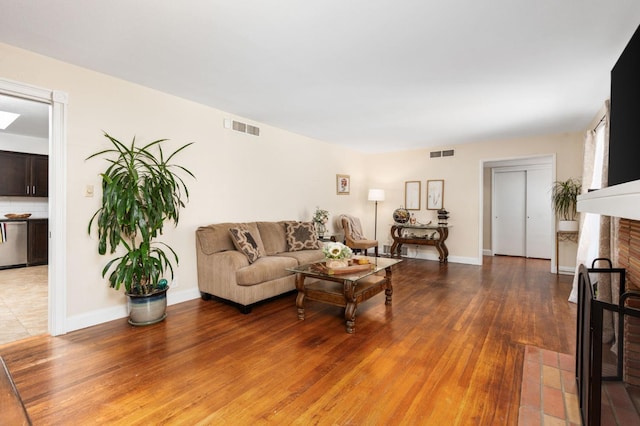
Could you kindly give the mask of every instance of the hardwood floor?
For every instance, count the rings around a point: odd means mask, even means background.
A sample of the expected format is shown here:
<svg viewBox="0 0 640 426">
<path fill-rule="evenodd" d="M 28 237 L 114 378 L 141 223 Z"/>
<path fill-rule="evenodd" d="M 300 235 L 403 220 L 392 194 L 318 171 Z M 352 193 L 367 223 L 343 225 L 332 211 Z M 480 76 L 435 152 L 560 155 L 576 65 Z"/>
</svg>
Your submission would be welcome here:
<svg viewBox="0 0 640 426">
<path fill-rule="evenodd" d="M 293 293 L 254 308 L 250 315 L 243 315 L 234 307 L 215 301 L 194 300 L 169 307 L 167 320 L 154 326 L 133 328 L 123 319 L 56 337 L 37 337 L 0 347 L 0 354 L 6 361 L 34 424 L 301 424 L 517 425 L 525 344 L 573 355 L 575 348 L 575 305 L 567 303 L 572 277 L 549 274 L 549 261 L 503 257 L 487 257 L 483 267 L 407 259 L 394 269 L 393 306 L 385 306 L 383 293 L 359 305 L 355 334 L 346 334 L 341 308 L 309 301 L 304 322 L 298 320 Z"/>
</svg>

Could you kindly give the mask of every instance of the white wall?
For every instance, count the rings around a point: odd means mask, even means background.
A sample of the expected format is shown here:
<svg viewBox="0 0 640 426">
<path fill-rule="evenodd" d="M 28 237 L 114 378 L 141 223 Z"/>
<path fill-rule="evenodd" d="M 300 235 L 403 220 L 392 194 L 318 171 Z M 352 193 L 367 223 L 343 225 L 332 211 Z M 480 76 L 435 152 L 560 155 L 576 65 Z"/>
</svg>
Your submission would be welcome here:
<svg viewBox="0 0 640 426">
<path fill-rule="evenodd" d="M 481 249 L 483 245 L 480 239 L 482 224 L 481 219 L 484 202 L 480 202 L 480 194 L 486 186 L 483 177 L 485 173 L 482 169 L 482 161 L 494 161 L 546 155 L 556 155 L 557 179 L 581 176 L 583 133 L 574 133 L 499 141 L 489 141 L 454 146 L 455 153 L 454 157 L 430 158 L 429 152 L 453 148 L 449 146 L 368 156 L 368 169 L 373 181 L 377 178 L 376 185 L 386 190 L 386 201 L 379 206 L 379 214 L 383 219 L 379 222 L 378 235 L 389 235 L 393 210 L 404 204 L 404 182 L 418 180 L 422 182 L 422 209 L 415 212 L 418 221 L 426 223 L 430 220 L 437 224 L 436 211 L 426 210 L 426 180 L 444 179 L 444 206 L 450 213 L 449 223 L 452 227 L 447 241 L 450 261 L 477 264 L 481 263 Z M 560 265 L 575 265 L 575 248 L 568 245 L 561 250 Z M 416 257 L 438 259 L 433 247 L 416 247 L 412 252 Z"/>
<path fill-rule="evenodd" d="M 165 230 L 164 240 L 176 250 L 180 257 L 177 280 L 169 296 L 197 297 L 195 246 L 194 232 L 198 226 L 223 221 L 277 220 L 282 219 L 310 220 L 316 205 L 329 210 L 333 217 L 343 212 L 361 213 L 366 206 L 366 186 L 363 157 L 343 148 L 272 127 L 144 87 L 6 45 L 0 44 L 0 77 L 36 86 L 68 92 L 67 189 L 67 226 L 65 231 L 68 244 L 65 264 L 67 272 L 67 317 L 72 329 L 90 324 L 98 317 L 107 319 L 124 312 L 125 300 L 124 295 L 109 288 L 100 273 L 108 259 L 97 254 L 96 235 L 87 236 L 86 228 L 90 217 L 98 207 L 101 194 L 99 174 L 107 165 L 100 159 L 84 160 L 91 154 L 107 147 L 109 142 L 101 135 L 103 130 L 127 143 L 135 135 L 140 142 L 163 138 L 171 139 L 168 149 L 193 140 L 194 145 L 176 159 L 196 175 L 197 180 L 189 182 L 190 202 L 182 213 L 178 228 Z M 223 118 L 234 118 L 260 127 L 260 136 L 256 137 L 223 128 Z M 338 196 L 335 189 L 335 174 L 351 175 L 351 194 Z M 84 197 L 85 185 L 95 185 L 94 198 Z"/>
</svg>

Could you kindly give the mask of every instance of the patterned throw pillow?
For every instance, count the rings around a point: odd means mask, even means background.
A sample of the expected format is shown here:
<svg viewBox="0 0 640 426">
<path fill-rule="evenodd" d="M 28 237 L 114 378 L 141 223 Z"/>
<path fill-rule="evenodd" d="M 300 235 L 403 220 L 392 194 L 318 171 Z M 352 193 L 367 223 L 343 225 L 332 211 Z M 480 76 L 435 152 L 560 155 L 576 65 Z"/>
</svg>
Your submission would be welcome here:
<svg viewBox="0 0 640 426">
<path fill-rule="evenodd" d="M 287 245 L 290 252 L 311 249 L 320 249 L 320 244 L 318 240 L 318 235 L 315 226 L 312 222 L 288 222 L 285 224 Z"/>
<path fill-rule="evenodd" d="M 229 231 L 234 245 L 236 249 L 240 251 L 246 255 L 249 263 L 253 263 L 261 257 L 261 253 L 255 240 L 251 234 L 247 229 L 241 228 L 230 228 Z"/>
</svg>

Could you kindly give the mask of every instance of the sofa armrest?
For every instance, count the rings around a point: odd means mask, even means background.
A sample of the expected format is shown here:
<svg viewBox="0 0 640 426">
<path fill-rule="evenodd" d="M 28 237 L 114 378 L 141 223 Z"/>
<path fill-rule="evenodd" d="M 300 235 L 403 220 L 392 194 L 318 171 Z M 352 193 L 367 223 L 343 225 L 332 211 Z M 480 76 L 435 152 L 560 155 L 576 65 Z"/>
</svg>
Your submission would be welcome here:
<svg viewBox="0 0 640 426">
<path fill-rule="evenodd" d="M 225 298 L 229 298 L 237 286 L 236 277 L 236 271 L 241 268 L 249 265 L 247 257 L 242 253 L 238 251 L 232 250 L 214 253 L 208 255 L 197 249 L 197 259 L 198 287 L 201 292 Z"/>
</svg>

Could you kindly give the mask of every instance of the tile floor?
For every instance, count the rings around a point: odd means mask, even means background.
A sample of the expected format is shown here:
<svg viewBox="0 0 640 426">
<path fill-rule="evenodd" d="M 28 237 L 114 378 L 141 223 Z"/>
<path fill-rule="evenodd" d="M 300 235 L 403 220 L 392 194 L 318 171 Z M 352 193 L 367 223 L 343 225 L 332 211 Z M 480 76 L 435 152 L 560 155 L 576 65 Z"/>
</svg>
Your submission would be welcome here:
<svg viewBox="0 0 640 426">
<path fill-rule="evenodd" d="M 560 425 L 565 426 L 581 424 L 578 398 L 574 372 L 575 368 L 575 360 L 573 355 L 564 354 L 526 345 L 524 362 L 518 426 L 537 425 L 551 426 Z M 605 382 L 603 385 L 601 425 L 640 425 L 640 417 L 622 382 Z"/>
<path fill-rule="evenodd" d="M 0 345 L 32 336 L 46 333 L 48 329 L 48 265 L 0 270 Z"/>
</svg>

